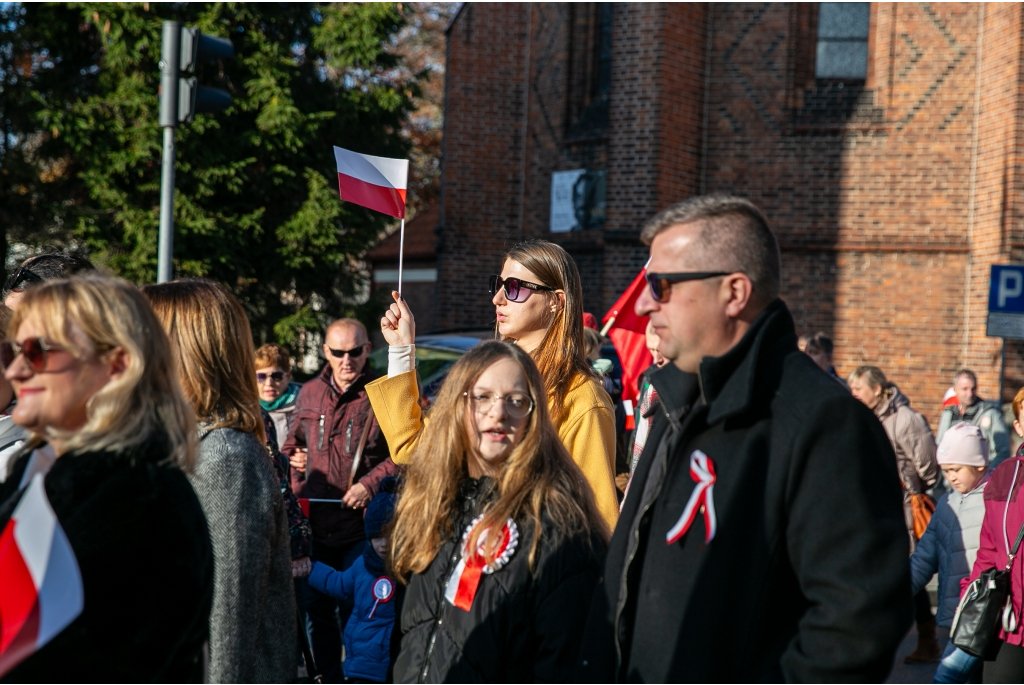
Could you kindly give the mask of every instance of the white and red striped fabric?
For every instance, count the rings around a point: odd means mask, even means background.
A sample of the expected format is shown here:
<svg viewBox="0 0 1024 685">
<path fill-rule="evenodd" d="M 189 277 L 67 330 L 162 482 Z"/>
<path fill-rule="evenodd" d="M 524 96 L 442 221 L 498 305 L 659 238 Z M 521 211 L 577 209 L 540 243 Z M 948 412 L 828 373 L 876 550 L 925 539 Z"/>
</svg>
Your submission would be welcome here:
<svg viewBox="0 0 1024 685">
<path fill-rule="evenodd" d="M 33 477 L 0 537 L 0 677 L 5 674 L 56 636 L 81 613 L 85 601 L 80 570 L 72 549 L 46 496 L 41 473 Z"/>
<path fill-rule="evenodd" d="M 678 521 L 666 535 L 666 543 L 671 545 L 678 541 L 689 529 L 693 523 L 699 511 L 703 514 L 705 527 L 705 544 L 711 543 L 716 534 L 717 530 L 717 517 L 714 504 L 713 489 L 717 479 L 713 462 L 706 454 L 699 450 L 695 450 L 690 456 L 690 474 L 696 485 L 686 506 Z"/>
<path fill-rule="evenodd" d="M 365 155 L 334 146 L 338 174 L 340 195 L 342 200 L 360 205 L 381 213 L 404 219 L 405 211 L 409 160 L 388 158 Z"/>
</svg>

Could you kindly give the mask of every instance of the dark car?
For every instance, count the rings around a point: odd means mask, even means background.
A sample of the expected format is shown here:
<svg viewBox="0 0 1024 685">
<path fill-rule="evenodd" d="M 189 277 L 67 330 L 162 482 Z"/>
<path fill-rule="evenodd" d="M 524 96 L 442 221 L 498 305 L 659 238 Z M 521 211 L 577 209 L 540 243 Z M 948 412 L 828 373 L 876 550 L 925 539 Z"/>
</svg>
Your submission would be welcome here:
<svg viewBox="0 0 1024 685">
<path fill-rule="evenodd" d="M 453 364 L 470 349 L 484 340 L 493 338 L 493 332 L 488 330 L 451 333 L 428 334 L 416 337 L 417 374 L 422 397 L 430 404 L 436 396 L 445 377 Z M 373 369 L 382 374 L 386 374 L 388 362 L 388 347 L 384 346 L 373 351 L 370 356 L 370 363 Z"/>
</svg>

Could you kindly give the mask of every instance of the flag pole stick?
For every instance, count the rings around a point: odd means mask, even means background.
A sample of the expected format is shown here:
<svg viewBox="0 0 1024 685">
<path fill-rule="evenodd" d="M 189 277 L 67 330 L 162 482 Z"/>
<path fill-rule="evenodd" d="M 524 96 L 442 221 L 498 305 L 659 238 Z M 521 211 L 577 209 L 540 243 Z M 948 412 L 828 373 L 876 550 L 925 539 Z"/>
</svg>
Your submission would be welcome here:
<svg viewBox="0 0 1024 685">
<path fill-rule="evenodd" d="M 600 336 L 605 337 L 610 329 L 612 328 L 615 323 L 617 317 L 612 316 L 600 331 Z"/>
<path fill-rule="evenodd" d="M 399 256 L 398 279 L 398 287 L 397 289 L 400 296 L 402 292 L 402 286 L 404 259 L 404 216 L 401 220 L 400 231 L 400 249 Z"/>
</svg>

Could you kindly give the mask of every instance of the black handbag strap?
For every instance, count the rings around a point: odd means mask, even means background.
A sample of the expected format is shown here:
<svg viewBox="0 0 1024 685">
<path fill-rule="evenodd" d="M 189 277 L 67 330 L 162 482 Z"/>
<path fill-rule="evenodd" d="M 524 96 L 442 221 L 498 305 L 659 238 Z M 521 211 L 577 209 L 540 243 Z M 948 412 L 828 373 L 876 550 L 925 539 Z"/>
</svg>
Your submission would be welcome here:
<svg viewBox="0 0 1024 685">
<path fill-rule="evenodd" d="M 1021 528 L 1011 549 L 1009 552 L 1008 559 L 1005 569 L 1006 571 L 1010 570 L 1013 562 L 1022 542 L 1024 539 L 1024 524 L 1022 524 Z"/>
</svg>

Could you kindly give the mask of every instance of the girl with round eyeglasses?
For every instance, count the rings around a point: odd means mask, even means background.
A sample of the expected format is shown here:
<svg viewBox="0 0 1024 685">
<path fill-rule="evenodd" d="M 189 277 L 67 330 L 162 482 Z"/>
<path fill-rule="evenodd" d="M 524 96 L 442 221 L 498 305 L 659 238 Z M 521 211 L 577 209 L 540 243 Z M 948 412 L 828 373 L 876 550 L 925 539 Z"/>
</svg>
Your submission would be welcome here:
<svg viewBox="0 0 1024 685">
<path fill-rule="evenodd" d="M 544 394 L 543 381 L 531 357 L 520 347 L 491 340 L 472 349 L 452 367 L 431 410 L 432 418 L 415 447 L 397 506 L 390 542 L 392 570 L 407 587 L 401 617 L 401 648 L 395 664 L 395 682 L 569 682 L 586 623 L 591 596 L 600 575 L 607 531 L 589 490 L 553 427 L 545 404 L 533 400 Z"/>
</svg>

